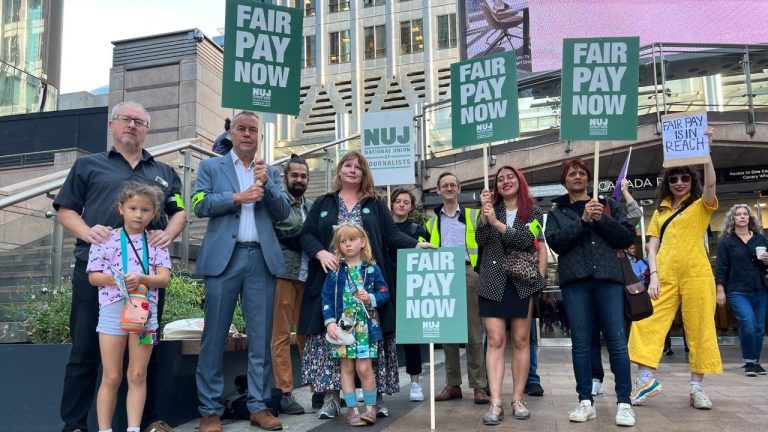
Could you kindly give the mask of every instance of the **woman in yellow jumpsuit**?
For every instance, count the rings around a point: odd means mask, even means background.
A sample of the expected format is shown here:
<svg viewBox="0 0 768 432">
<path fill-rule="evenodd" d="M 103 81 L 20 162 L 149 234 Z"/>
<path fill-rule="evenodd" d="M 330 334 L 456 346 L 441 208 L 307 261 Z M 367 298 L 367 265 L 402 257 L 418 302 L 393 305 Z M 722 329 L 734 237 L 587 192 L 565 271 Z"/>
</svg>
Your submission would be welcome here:
<svg viewBox="0 0 768 432">
<path fill-rule="evenodd" d="M 668 169 L 664 172 L 657 199 L 659 206 L 654 213 L 647 230 L 648 242 L 648 260 L 650 275 L 649 294 L 653 300 L 654 312 L 650 318 L 634 322 L 630 333 L 629 348 L 630 360 L 638 365 L 639 374 L 634 384 L 631 399 L 634 406 L 662 392 L 662 384 L 652 375 L 658 366 L 663 349 L 664 339 L 670 327 L 678 308 L 682 306 L 683 323 L 687 342 L 690 349 L 689 362 L 691 374 L 690 403 L 696 409 L 711 409 L 712 403 L 702 389 L 703 375 L 709 373 L 722 373 L 722 364 L 717 339 L 714 318 L 716 306 L 716 295 L 714 279 L 703 239 L 710 221 L 711 214 L 718 208 L 718 202 L 715 193 L 715 171 L 711 160 L 704 165 L 704 180 L 703 189 L 699 182 L 698 172 L 690 167 L 676 167 Z M 683 209 L 667 226 L 662 235 L 661 229 L 665 222 L 682 208 Z M 711 144 L 713 131 L 711 127 L 707 132 Z"/>
</svg>

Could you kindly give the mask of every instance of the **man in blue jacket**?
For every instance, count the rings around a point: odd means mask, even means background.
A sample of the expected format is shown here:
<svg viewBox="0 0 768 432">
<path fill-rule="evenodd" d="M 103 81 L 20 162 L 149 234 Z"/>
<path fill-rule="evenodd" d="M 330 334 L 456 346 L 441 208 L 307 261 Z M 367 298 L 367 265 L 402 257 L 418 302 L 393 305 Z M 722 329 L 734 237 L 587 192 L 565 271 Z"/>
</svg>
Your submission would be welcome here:
<svg viewBox="0 0 768 432">
<path fill-rule="evenodd" d="M 241 112 L 234 117 L 232 134 L 233 148 L 229 155 L 205 160 L 200 164 L 192 207 L 197 216 L 210 218 L 197 260 L 197 273 L 204 275 L 206 288 L 205 321 L 197 372 L 197 385 L 200 404 L 200 432 L 221 432 L 220 416 L 224 413 L 223 394 L 223 354 L 237 299 L 241 299 L 248 340 L 248 405 L 251 425 L 267 430 L 281 430 L 283 425 L 266 407 L 265 402 L 270 396 L 273 379 L 270 348 L 272 330 L 275 276 L 286 270 L 283 254 L 273 252 L 280 249 L 273 225 L 289 216 L 290 206 L 281 189 L 280 174 L 276 168 L 268 165 L 256 154 L 262 137 L 259 130 L 260 118 L 253 112 Z"/>
</svg>

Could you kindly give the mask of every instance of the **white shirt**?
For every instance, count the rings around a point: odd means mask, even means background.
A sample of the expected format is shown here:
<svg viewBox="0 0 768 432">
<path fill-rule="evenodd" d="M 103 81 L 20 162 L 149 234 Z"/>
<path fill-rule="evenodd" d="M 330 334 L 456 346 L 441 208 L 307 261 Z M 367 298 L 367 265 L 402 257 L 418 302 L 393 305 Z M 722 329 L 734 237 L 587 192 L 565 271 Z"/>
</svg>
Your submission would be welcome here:
<svg viewBox="0 0 768 432">
<path fill-rule="evenodd" d="M 247 204 L 241 204 L 238 233 L 237 238 L 237 242 L 259 242 L 255 221 L 254 208 L 255 206 L 252 202 Z M 254 176 L 255 159 L 246 167 L 233 150 L 229 152 L 234 164 L 235 171 L 237 175 L 240 188 L 240 192 L 247 190 L 255 181 Z"/>
</svg>

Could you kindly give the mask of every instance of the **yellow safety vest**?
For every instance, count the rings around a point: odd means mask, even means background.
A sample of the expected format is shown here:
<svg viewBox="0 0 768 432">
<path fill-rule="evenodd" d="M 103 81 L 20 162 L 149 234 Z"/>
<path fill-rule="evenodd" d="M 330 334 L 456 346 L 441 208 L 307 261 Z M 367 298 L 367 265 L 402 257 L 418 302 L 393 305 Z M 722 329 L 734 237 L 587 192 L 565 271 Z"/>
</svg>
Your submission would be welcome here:
<svg viewBox="0 0 768 432">
<path fill-rule="evenodd" d="M 476 209 L 464 208 L 465 220 L 465 246 L 472 266 L 475 267 L 477 263 L 478 255 L 478 247 L 475 234 L 475 224 L 479 211 Z M 426 223 L 426 229 L 430 236 L 429 242 L 435 246 L 440 247 L 441 243 L 438 220 L 439 215 L 435 215 Z"/>
</svg>

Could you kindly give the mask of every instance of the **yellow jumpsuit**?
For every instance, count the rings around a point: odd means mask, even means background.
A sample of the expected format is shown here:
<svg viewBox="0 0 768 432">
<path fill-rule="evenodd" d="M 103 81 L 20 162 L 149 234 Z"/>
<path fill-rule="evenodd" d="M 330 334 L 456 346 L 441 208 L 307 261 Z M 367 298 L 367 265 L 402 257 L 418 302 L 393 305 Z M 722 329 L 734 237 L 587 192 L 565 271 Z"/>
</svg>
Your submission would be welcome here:
<svg viewBox="0 0 768 432">
<path fill-rule="evenodd" d="M 700 197 L 667 225 L 656 259 L 661 292 L 659 298 L 653 302 L 654 312 L 652 316 L 632 324 L 628 347 L 631 361 L 657 369 L 662 354 L 665 337 L 681 304 L 686 341 L 690 351 L 689 358 L 690 372 L 703 374 L 722 373 L 722 363 L 715 328 L 716 292 L 714 278 L 703 240 L 712 214 L 718 207 L 717 198 L 711 208 Z M 655 211 L 647 230 L 647 236 L 659 237 L 661 225 L 676 212 L 671 208 L 671 196 L 662 201 L 659 209 Z"/>
</svg>

